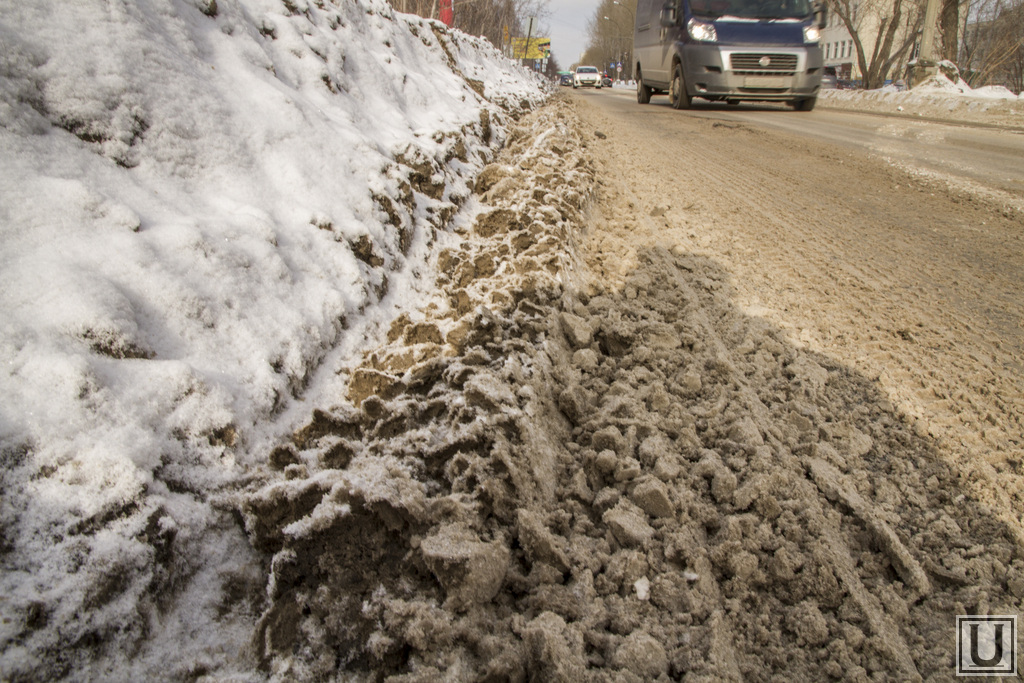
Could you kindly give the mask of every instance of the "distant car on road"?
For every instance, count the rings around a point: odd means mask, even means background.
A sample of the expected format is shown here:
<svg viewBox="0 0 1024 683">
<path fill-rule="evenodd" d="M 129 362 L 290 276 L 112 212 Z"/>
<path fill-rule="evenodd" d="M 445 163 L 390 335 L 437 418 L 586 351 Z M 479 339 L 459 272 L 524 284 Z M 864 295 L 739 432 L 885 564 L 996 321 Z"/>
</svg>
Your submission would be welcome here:
<svg viewBox="0 0 1024 683">
<path fill-rule="evenodd" d="M 586 87 L 594 87 L 599 89 L 602 87 L 601 76 L 597 68 L 593 66 L 578 66 L 574 73 L 573 80 L 573 88 Z"/>
<path fill-rule="evenodd" d="M 613 86 L 613 82 L 611 78 L 609 76 L 605 75 L 602 79 L 602 86 L 605 87 L 611 88 Z"/>
<path fill-rule="evenodd" d="M 838 88 L 838 83 L 836 67 L 823 67 L 823 73 L 821 85 L 821 89 L 834 89 Z"/>
<path fill-rule="evenodd" d="M 559 81 L 560 86 L 567 86 L 572 85 L 573 78 L 571 74 L 562 74 L 560 77 L 560 83 Z"/>
</svg>

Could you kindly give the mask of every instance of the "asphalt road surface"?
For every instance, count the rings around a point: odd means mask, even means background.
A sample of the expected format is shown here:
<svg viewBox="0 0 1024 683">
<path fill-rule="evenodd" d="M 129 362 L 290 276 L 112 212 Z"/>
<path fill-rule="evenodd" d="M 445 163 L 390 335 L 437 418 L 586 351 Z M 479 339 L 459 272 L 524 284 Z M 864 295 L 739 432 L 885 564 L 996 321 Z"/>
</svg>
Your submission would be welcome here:
<svg viewBox="0 0 1024 683">
<path fill-rule="evenodd" d="M 952 182 L 975 184 L 1006 195 L 1006 199 L 1020 209 L 1024 208 L 1024 130 L 956 122 L 941 123 L 917 120 L 907 116 L 858 113 L 829 109 L 823 101 L 811 115 L 801 116 L 785 105 L 748 103 L 732 106 L 696 99 L 694 108 L 684 113 L 672 111 L 667 96 L 655 96 L 649 106 L 641 107 L 636 104 L 634 91 L 627 89 L 605 89 L 601 91 L 581 91 L 581 97 L 603 97 L 602 104 L 611 110 L 636 117 L 646 125 L 667 125 L 672 116 L 680 115 L 728 124 L 741 124 L 833 143 L 839 146 L 870 152 L 916 172 Z"/>
</svg>

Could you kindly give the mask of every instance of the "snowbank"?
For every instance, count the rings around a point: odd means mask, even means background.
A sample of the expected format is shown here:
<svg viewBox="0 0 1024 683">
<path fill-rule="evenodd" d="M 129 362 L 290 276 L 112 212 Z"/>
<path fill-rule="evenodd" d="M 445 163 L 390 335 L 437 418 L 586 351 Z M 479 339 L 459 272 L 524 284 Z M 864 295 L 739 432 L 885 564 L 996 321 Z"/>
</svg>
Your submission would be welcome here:
<svg viewBox="0 0 1024 683">
<path fill-rule="evenodd" d="M 508 114 L 543 100 L 541 85 L 486 43 L 413 16 L 397 14 L 382 0 L 142 0 L 131 2 L 0 1 L 0 360 L 0 532 L 0 679 L 148 676 L 174 660 L 202 670 L 245 670 L 252 615 L 236 615 L 237 592 L 260 578 L 243 535 L 217 503 L 219 492 L 243 485 L 278 437 L 292 430 L 307 404 L 315 405 L 345 380 L 334 372 L 375 338 L 381 325 L 422 301 L 435 237 L 470 195 L 474 178 L 503 141 Z"/>
<path fill-rule="evenodd" d="M 995 125 L 1024 126 L 1024 93 L 1020 97 L 1002 86 L 989 86 L 973 89 L 964 81 L 958 77 L 952 80 L 942 73 L 938 73 L 909 90 L 900 90 L 892 85 L 879 89 L 867 91 L 855 90 L 823 90 L 818 103 L 827 107 L 881 112 L 897 115 L 991 123 Z"/>
</svg>

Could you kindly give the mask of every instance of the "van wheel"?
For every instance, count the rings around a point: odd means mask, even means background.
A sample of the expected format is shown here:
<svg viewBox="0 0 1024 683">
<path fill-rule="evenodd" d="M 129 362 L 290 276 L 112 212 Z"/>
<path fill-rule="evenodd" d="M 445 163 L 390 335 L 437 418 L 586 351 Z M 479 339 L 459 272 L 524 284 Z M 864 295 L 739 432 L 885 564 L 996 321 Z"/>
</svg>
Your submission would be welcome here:
<svg viewBox="0 0 1024 683">
<path fill-rule="evenodd" d="M 672 76 L 669 93 L 670 100 L 673 107 L 678 110 L 685 109 L 690 109 L 692 98 L 687 92 L 681 63 L 676 62 L 673 67 Z"/>
<path fill-rule="evenodd" d="M 794 101 L 793 106 L 796 111 L 805 111 L 805 112 L 813 110 L 816 104 L 817 97 L 815 97 Z"/>
<path fill-rule="evenodd" d="M 642 77 L 642 73 L 638 71 L 637 74 L 637 102 L 640 104 L 647 104 L 650 102 L 652 94 L 652 88 L 648 87 L 643 81 Z"/>
</svg>

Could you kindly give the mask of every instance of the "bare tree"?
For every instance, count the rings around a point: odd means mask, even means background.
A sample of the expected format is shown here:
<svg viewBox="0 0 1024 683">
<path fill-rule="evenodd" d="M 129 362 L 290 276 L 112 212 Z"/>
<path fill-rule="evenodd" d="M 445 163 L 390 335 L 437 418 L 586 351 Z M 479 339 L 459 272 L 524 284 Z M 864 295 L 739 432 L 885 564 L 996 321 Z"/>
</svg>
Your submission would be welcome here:
<svg viewBox="0 0 1024 683">
<path fill-rule="evenodd" d="M 973 87 L 988 85 L 1003 85 L 1019 93 L 1024 89 L 1024 0 L 981 0 L 970 7 L 969 14 L 973 19 L 965 28 L 958 62 L 963 78 Z"/>
<path fill-rule="evenodd" d="M 525 37 L 528 17 L 535 17 L 539 20 L 548 17 L 547 0 L 456 0 L 453 4 L 454 16 L 454 26 L 471 35 L 484 36 L 496 47 L 503 48 L 507 45 L 506 34 L 510 37 Z M 391 0 L 396 10 L 429 18 L 438 18 L 438 0 Z"/>
<path fill-rule="evenodd" d="M 633 33 L 636 8 L 636 0 L 601 0 L 587 26 L 589 42 L 585 55 L 585 61 L 605 69 L 613 62 L 622 62 L 628 76 L 631 72 Z"/>
<path fill-rule="evenodd" d="M 830 9 L 837 15 L 846 27 L 855 45 L 859 68 L 865 90 L 881 87 L 897 65 L 904 63 L 918 38 L 923 17 L 923 8 L 918 0 L 828 0 Z M 871 53 L 867 54 L 866 43 L 870 39 Z"/>
<path fill-rule="evenodd" d="M 939 16 L 938 34 L 941 41 L 941 59 L 956 62 L 959 56 L 962 18 L 966 16 L 970 0 L 942 0 Z"/>
<path fill-rule="evenodd" d="M 533 17 L 541 19 L 548 15 L 546 0 L 461 0 L 456 0 L 455 9 L 455 26 L 468 34 L 486 36 L 495 46 L 504 47 L 507 42 L 505 36 L 514 37 L 526 38 L 528 18 Z M 538 36 L 534 28 L 534 37 Z"/>
</svg>

